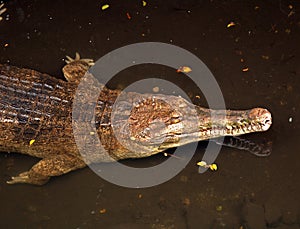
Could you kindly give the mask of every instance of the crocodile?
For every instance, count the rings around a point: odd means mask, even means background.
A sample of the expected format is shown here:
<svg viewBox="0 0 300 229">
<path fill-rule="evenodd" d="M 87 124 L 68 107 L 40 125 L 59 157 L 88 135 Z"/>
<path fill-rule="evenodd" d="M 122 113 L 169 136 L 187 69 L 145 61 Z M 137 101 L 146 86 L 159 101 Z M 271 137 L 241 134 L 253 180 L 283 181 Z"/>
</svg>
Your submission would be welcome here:
<svg viewBox="0 0 300 229">
<path fill-rule="evenodd" d="M 72 112 L 76 91 L 80 82 L 90 79 L 85 76 L 92 63 L 89 59 L 81 59 L 77 55 L 75 59 L 70 58 L 62 70 L 66 80 L 62 80 L 34 70 L 4 64 L 0 64 L 0 152 L 11 152 L 20 153 L 40 158 L 40 161 L 33 165 L 31 169 L 11 178 L 7 183 L 11 184 L 22 183 L 42 185 L 48 182 L 51 177 L 62 175 L 74 170 L 82 168 L 91 163 L 112 162 L 124 159 L 147 157 L 173 147 L 177 147 L 189 143 L 224 136 L 236 136 L 249 133 L 265 131 L 269 129 L 272 123 L 271 113 L 265 108 L 254 108 L 246 110 L 231 110 L 219 111 L 197 106 L 178 96 L 157 94 L 146 94 L 114 90 L 100 84 L 95 86 L 102 88 L 97 101 L 93 109 L 95 132 L 75 133 L 74 127 L 80 124 L 79 120 L 85 120 L 84 115 L 86 109 L 85 104 L 78 111 L 76 121 Z M 98 153 L 89 152 L 91 156 L 86 159 L 79 149 L 75 136 L 76 135 L 93 135 L 99 139 L 102 147 Z M 114 109 L 114 104 L 122 92 L 122 99 Z M 84 143 L 84 146 L 98 146 L 95 142 Z M 113 116 L 117 120 L 114 127 L 112 123 Z M 216 118 L 212 119 L 211 115 L 214 111 Z"/>
</svg>

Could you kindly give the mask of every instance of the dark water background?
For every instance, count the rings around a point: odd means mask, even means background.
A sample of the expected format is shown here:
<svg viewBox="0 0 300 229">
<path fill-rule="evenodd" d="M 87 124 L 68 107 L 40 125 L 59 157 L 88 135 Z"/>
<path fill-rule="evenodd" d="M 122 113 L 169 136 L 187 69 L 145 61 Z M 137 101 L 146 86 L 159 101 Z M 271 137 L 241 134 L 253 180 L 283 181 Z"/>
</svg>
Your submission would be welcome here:
<svg viewBox="0 0 300 229">
<path fill-rule="evenodd" d="M 273 114 L 273 125 L 268 132 L 247 136 L 251 140 L 273 142 L 273 152 L 268 158 L 258 158 L 241 150 L 223 147 L 216 161 L 219 166 L 218 171 L 198 174 L 196 162 L 202 159 L 206 144 L 200 142 L 196 153 L 191 161 L 183 171 L 171 180 L 161 185 L 145 189 L 128 189 L 111 184 L 103 180 L 87 168 L 51 180 L 47 185 L 40 187 L 25 185 L 7 185 L 6 181 L 12 176 L 27 170 L 39 160 L 30 157 L 14 154 L 0 154 L 0 228 L 168 228 L 251 228 L 244 224 L 244 219 L 254 218 L 252 227 L 263 228 L 262 219 L 269 228 L 299 228 L 299 196 L 300 124 L 299 120 L 300 84 L 300 1 L 204 1 L 148 1 L 144 8 L 141 1 L 124 2 L 120 1 L 107 1 L 111 7 L 104 11 L 100 10 L 105 1 L 43 1 L 29 0 L 21 1 L 5 1 L 5 6 L 8 10 L 2 15 L 4 19 L 0 23 L 0 62 L 33 69 L 62 78 L 61 68 L 64 64 L 63 59 L 65 55 L 73 55 L 77 50 L 84 57 L 97 59 L 114 49 L 137 42 L 152 41 L 174 44 L 188 50 L 197 56 L 209 67 L 219 84 L 228 108 L 235 109 L 245 109 L 259 106 L 268 108 Z M 184 78 L 166 68 L 145 66 L 124 71 L 115 82 L 115 85 L 133 81 L 146 74 L 160 75 L 175 82 L 189 93 L 193 101 L 198 104 L 206 104 L 202 95 L 200 99 L 195 98 L 199 93 L 196 87 L 188 82 Z M 129 162 L 139 167 L 164 160 L 163 155 Z M 236 22 L 234 27 L 226 28 L 230 21 Z M 250 68 L 246 73 L 241 70 L 246 67 Z M 126 13 L 132 15 L 130 20 Z"/>
</svg>

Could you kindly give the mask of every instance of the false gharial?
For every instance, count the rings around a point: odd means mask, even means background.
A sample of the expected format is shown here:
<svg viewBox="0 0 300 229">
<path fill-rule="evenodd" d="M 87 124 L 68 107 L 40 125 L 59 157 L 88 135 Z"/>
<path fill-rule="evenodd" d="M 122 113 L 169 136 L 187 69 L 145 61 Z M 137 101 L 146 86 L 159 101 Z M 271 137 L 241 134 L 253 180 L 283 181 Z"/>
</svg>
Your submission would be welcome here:
<svg viewBox="0 0 300 229">
<path fill-rule="evenodd" d="M 86 134 L 92 134 L 99 139 L 103 147 L 103 153 L 97 152 L 86 161 L 79 151 L 74 136 L 74 114 L 72 110 L 75 95 L 78 85 L 84 77 L 91 64 L 90 59 L 80 59 L 78 55 L 77 58 L 68 61 L 63 70 L 66 81 L 33 70 L 6 65 L 0 65 L 0 151 L 21 153 L 41 158 L 29 171 L 23 172 L 9 180 L 8 184 L 25 183 L 40 185 L 45 184 L 52 176 L 58 176 L 83 167 L 90 163 L 109 162 L 122 159 L 147 157 L 165 150 L 192 142 L 223 136 L 234 136 L 268 130 L 272 123 L 271 113 L 267 109 L 261 108 L 255 108 L 247 110 L 235 110 L 215 111 L 195 105 L 180 97 L 172 95 L 152 94 L 141 94 L 133 92 L 122 93 L 122 99 L 118 102 L 119 106 L 114 108 L 114 104 L 121 92 L 120 90 L 112 90 L 102 85 L 102 89 L 96 102 L 93 111 L 96 133 L 86 132 Z M 112 116 L 116 119 L 114 129 L 112 123 Z M 211 118 L 211 112 L 215 112 L 215 119 Z M 77 114 L 84 113 L 84 106 Z"/>
</svg>

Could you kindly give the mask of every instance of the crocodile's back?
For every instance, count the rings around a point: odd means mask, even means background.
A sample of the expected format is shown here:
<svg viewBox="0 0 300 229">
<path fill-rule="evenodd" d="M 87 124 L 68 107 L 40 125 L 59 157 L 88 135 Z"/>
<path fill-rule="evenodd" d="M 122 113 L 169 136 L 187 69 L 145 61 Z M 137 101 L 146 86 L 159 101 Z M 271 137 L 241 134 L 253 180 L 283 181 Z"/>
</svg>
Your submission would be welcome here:
<svg viewBox="0 0 300 229">
<path fill-rule="evenodd" d="M 72 93 L 74 89 L 71 85 L 66 82 L 36 71 L 5 65 L 0 65 L 0 151 L 7 151 L 24 153 L 40 157 L 56 152 L 59 148 L 61 152 L 67 142 L 73 145 L 71 116 L 72 98 Z"/>
</svg>

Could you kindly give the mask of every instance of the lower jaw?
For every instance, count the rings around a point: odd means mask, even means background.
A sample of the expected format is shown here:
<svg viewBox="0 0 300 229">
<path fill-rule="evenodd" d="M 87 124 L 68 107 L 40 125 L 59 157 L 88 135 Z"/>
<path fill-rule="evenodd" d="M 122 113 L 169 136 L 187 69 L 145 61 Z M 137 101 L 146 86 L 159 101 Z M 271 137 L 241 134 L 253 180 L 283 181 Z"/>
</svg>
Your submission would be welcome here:
<svg viewBox="0 0 300 229">
<path fill-rule="evenodd" d="M 174 144 L 174 147 L 185 144 L 193 142 L 197 142 L 203 140 L 207 140 L 213 138 L 223 137 L 228 136 L 237 136 L 254 132 L 258 132 L 262 131 L 262 129 L 258 129 L 254 130 L 252 127 L 249 131 L 249 129 L 244 130 L 242 129 L 237 130 L 235 129 L 213 129 L 185 134 L 178 135 L 176 139 L 174 138 L 175 139 L 170 138 L 170 140 L 166 142 L 173 144 Z M 167 147 L 165 148 L 169 148 L 171 147 Z M 164 148 L 163 145 L 162 148 Z"/>
</svg>

